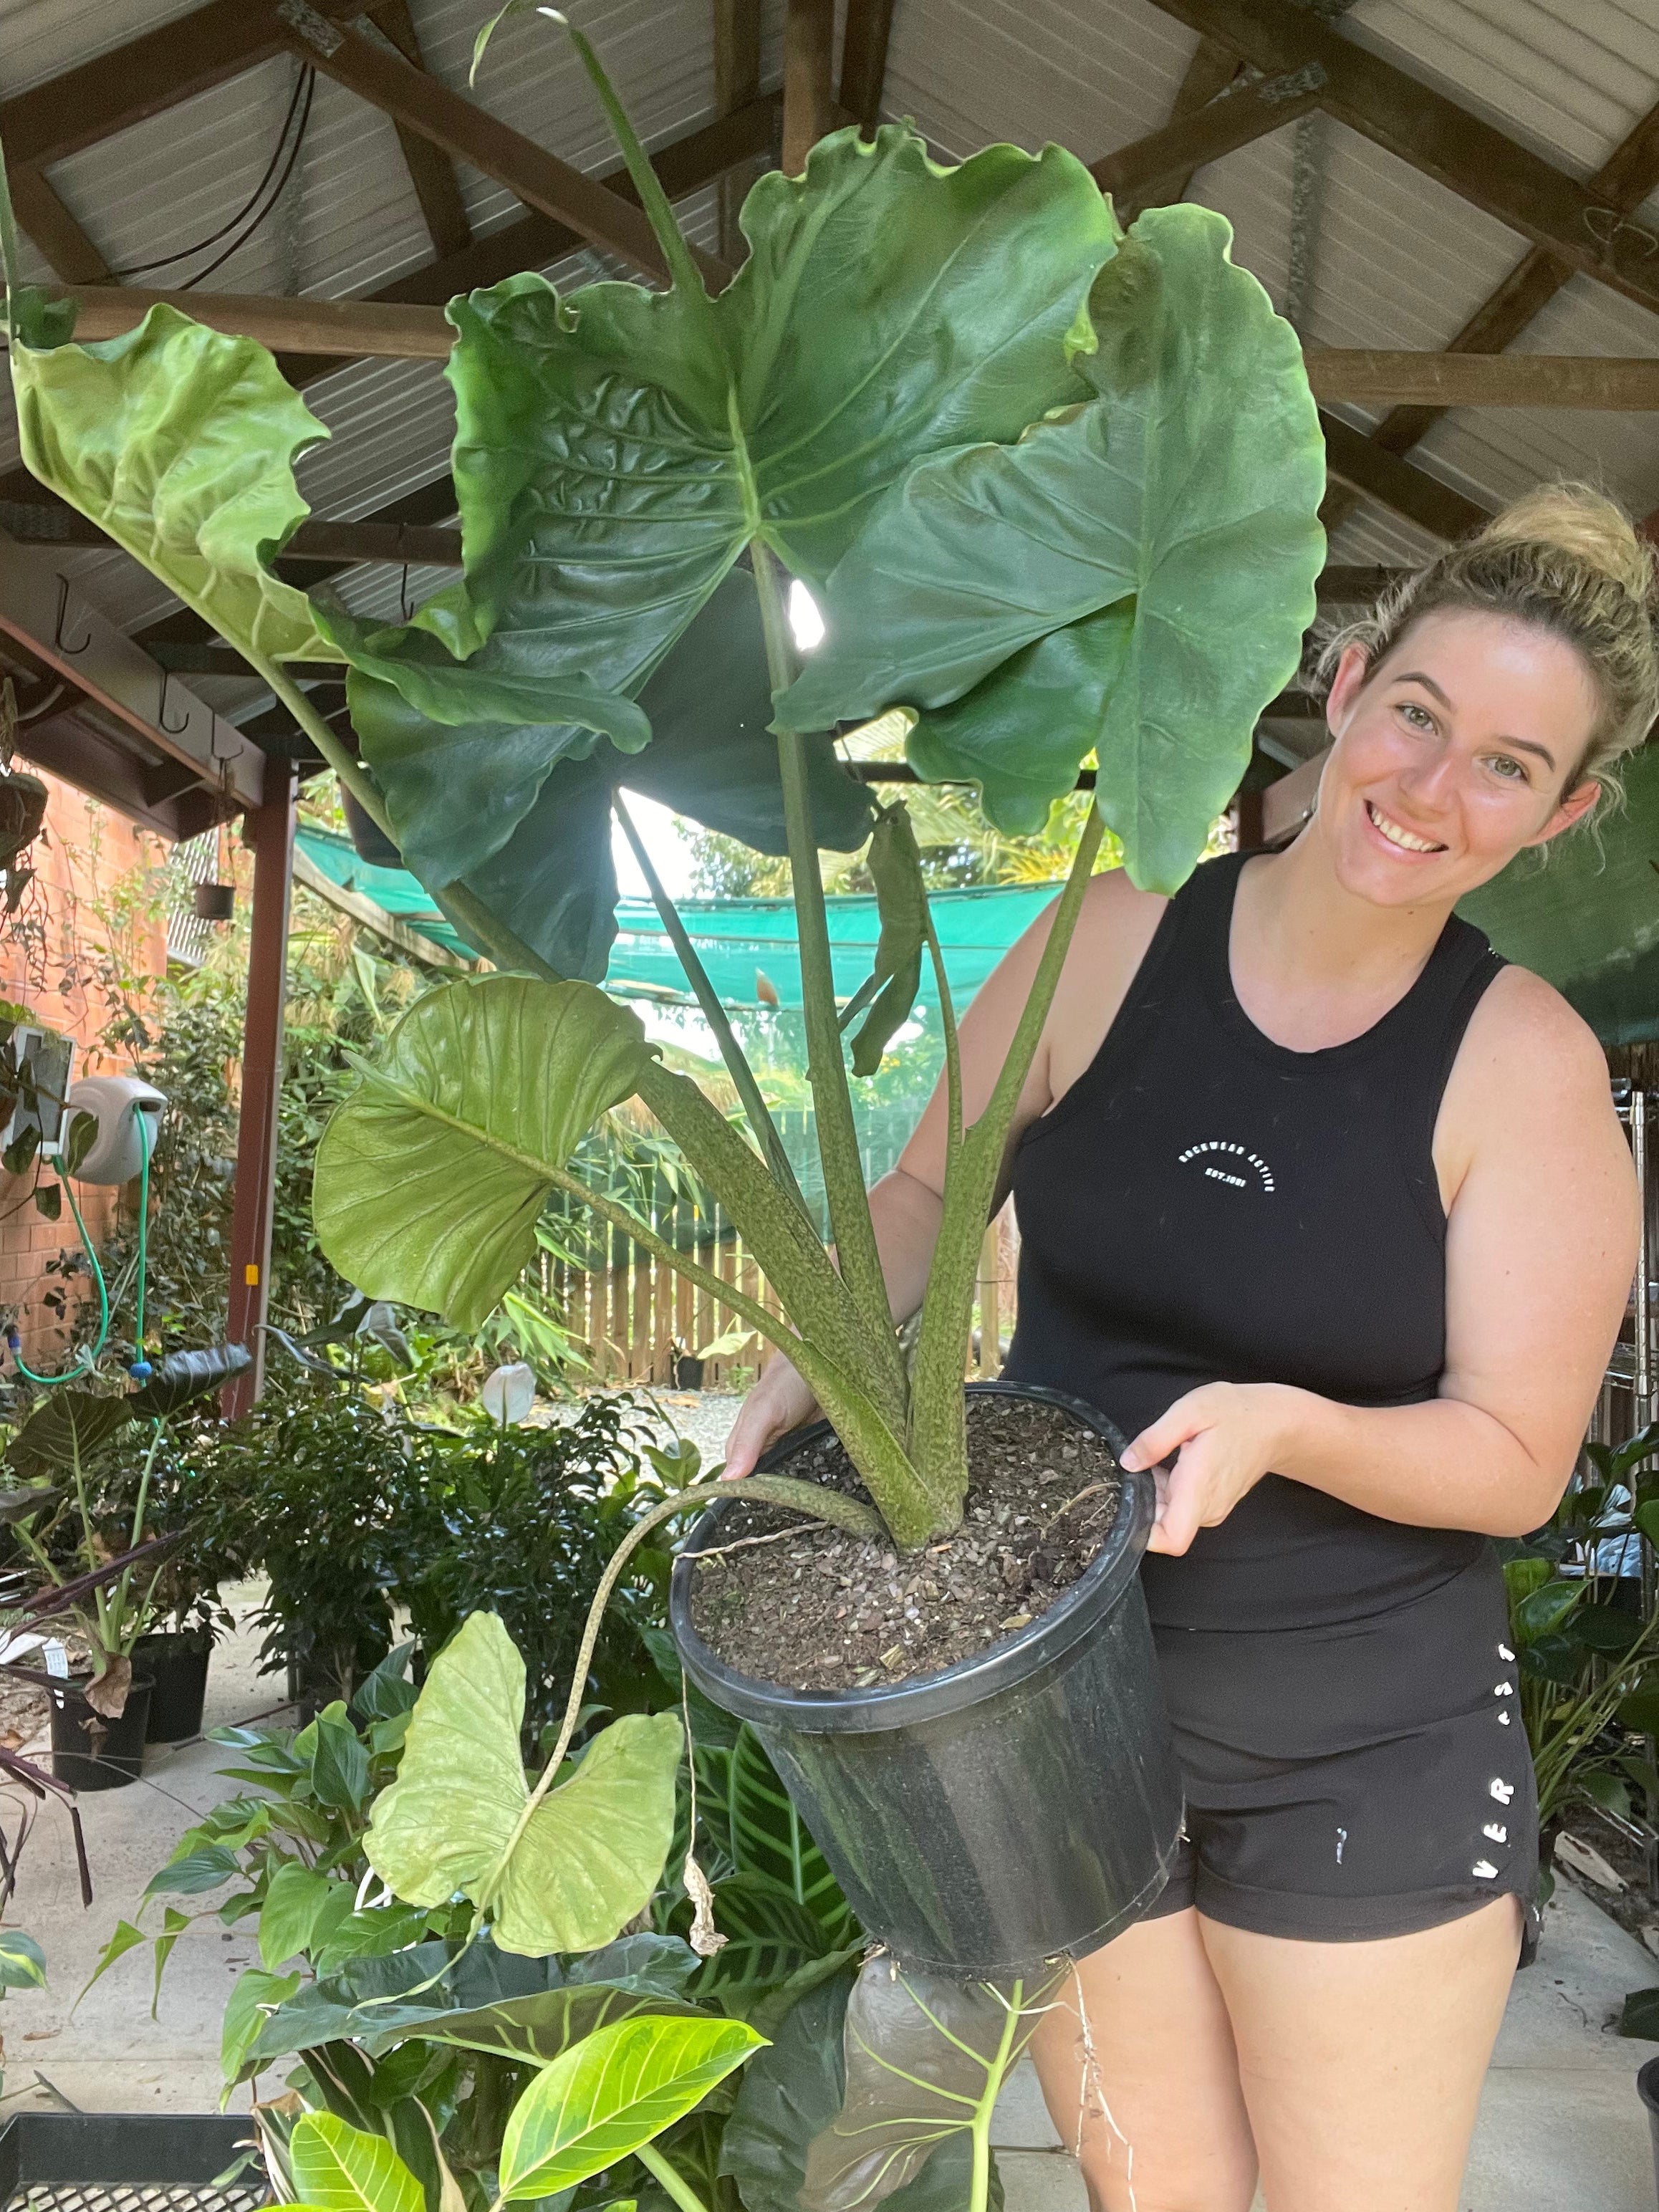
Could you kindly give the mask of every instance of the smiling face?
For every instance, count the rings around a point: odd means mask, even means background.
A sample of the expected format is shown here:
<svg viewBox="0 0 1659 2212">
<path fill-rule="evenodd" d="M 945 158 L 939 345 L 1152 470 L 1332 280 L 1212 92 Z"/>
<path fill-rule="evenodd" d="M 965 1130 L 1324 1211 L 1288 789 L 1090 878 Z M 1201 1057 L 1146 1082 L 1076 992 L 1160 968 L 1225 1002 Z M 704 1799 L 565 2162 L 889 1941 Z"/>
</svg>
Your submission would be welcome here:
<svg viewBox="0 0 1659 2212">
<path fill-rule="evenodd" d="M 1343 654 L 1327 709 L 1335 742 L 1323 773 L 1313 830 L 1329 847 L 1339 879 L 1353 894 L 1383 905 L 1449 904 L 1497 874 L 1518 851 L 1558 835 L 1593 805 L 1598 787 L 1589 779 L 1567 791 L 1596 726 L 1599 703 L 1589 669 L 1570 644 L 1536 626 L 1490 612 L 1442 610 L 1413 623 L 1368 678 L 1363 651 L 1353 646 Z"/>
</svg>

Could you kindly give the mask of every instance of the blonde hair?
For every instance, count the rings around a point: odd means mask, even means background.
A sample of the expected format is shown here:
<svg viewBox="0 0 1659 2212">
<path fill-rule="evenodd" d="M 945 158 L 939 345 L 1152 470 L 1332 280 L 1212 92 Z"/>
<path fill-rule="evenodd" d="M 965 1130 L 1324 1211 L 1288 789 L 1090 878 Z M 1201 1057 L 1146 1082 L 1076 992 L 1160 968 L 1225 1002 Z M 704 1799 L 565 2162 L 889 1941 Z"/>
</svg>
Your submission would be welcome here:
<svg viewBox="0 0 1659 2212">
<path fill-rule="evenodd" d="M 1498 613 L 1547 630 L 1575 647 L 1592 678 L 1601 710 L 1584 754 L 1562 788 L 1571 791 L 1588 777 L 1617 797 L 1620 788 L 1615 763 L 1643 743 L 1659 714 L 1659 642 L 1656 639 L 1656 554 L 1622 507 L 1586 484 L 1558 482 L 1539 487 L 1507 505 L 1475 535 L 1400 581 L 1364 619 L 1346 627 L 1326 643 L 1318 663 L 1318 678 L 1328 685 L 1346 647 L 1358 644 L 1365 654 L 1368 680 L 1416 623 L 1442 610 Z"/>
</svg>

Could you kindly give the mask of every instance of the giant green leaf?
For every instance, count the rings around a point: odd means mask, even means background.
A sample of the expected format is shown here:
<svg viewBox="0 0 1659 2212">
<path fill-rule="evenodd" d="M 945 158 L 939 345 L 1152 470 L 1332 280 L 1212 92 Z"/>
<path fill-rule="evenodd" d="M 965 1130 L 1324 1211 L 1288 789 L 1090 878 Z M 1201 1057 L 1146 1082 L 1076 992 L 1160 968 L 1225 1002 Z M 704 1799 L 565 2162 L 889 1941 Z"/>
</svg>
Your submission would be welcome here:
<svg viewBox="0 0 1659 2212">
<path fill-rule="evenodd" d="M 1185 205 L 1147 211 L 1093 287 L 1090 305 L 1099 348 L 1079 363 L 1095 396 L 1007 445 L 977 444 L 919 465 L 885 496 L 830 580 L 824 605 L 829 635 L 779 709 L 787 726 L 815 728 L 896 704 L 956 711 L 930 730 L 926 714 L 910 741 L 929 771 L 979 776 L 992 817 L 1009 829 L 1031 827 L 1042 800 L 1060 795 L 1091 744 L 1099 752 L 1099 803 L 1138 882 L 1170 890 L 1186 875 L 1243 768 L 1256 714 L 1296 667 L 1324 545 L 1316 512 L 1323 481 L 1323 446 L 1298 344 L 1254 277 L 1231 262 L 1231 227 L 1212 210 Z M 1134 604 L 1131 636 L 1101 629 L 1009 675 L 1036 682 L 1031 711 L 1004 685 L 975 690 L 1017 653 L 1127 599 Z M 1041 694 L 1050 688 L 1074 694 L 1058 719 Z M 989 764 L 1006 740 L 1012 790 Z"/>
<path fill-rule="evenodd" d="M 490 1913 L 496 1947 L 531 1955 L 595 1949 L 610 1942 L 649 1899 L 661 1873 L 673 1832 L 676 1780 L 682 1749 L 681 1723 L 672 1714 L 625 1716 L 597 1735 L 571 1777 L 550 1791 L 532 1813 L 520 1748 L 525 1701 L 525 1664 L 496 1615 L 475 1613 L 434 1662 L 411 1719 L 397 1778 L 376 1802 L 364 1846 L 370 1863 L 399 1899 L 432 1907 L 461 1893 Z"/>
<path fill-rule="evenodd" d="M 599 2026 L 640 2009 L 666 2013 L 685 2008 L 683 1993 L 701 1963 L 685 1944 L 670 1936 L 634 1936 L 568 1960 L 503 1953 L 486 1932 L 456 1954 L 441 1941 L 421 1942 L 391 1957 L 353 1957 L 279 2006 L 266 2020 L 249 2055 L 256 2065 L 332 2042 L 352 2039 L 374 2051 L 407 2037 L 516 2053 L 543 2060 Z"/>
<path fill-rule="evenodd" d="M 22 459 L 33 475 L 93 521 L 232 642 L 270 659 L 337 659 L 340 653 L 319 634 L 305 596 L 272 574 L 270 563 L 308 512 L 292 471 L 298 455 L 329 435 L 258 343 L 211 330 L 161 302 L 133 330 L 111 340 L 40 349 L 14 341 L 10 359 Z"/>
<path fill-rule="evenodd" d="M 359 1086 L 336 1111 L 317 1149 L 313 1210 L 319 1241 L 336 1268 L 369 1296 L 441 1311 L 460 1328 L 478 1327 L 535 1254 L 535 1226 L 557 1172 L 601 1114 L 631 1093 L 651 1053 L 637 1018 L 587 985 L 492 975 L 443 983 L 416 1002 L 391 1030 Z"/>
<path fill-rule="evenodd" d="M 301 2200 L 326 2212 L 427 2212 L 422 2186 L 384 2136 L 353 2127 L 332 2112 L 307 2112 L 295 2126 L 287 2148 L 291 2172 Z"/>
<path fill-rule="evenodd" d="M 848 1972 L 805 1996 L 783 2021 L 770 2047 L 758 2053 L 747 2069 L 723 2134 L 720 2170 L 736 2180 L 746 2212 L 800 2212 L 810 2147 L 842 2112 L 845 2094 L 844 2021 L 854 1976 Z M 963 2133 L 942 2130 L 943 2138 L 931 2157 L 884 2198 L 888 2212 L 961 2212 L 969 2201 L 970 2145 Z M 1000 2208 L 1003 2191 L 994 2161 L 990 2179 L 990 2206 Z"/>
<path fill-rule="evenodd" d="M 428 721 L 398 685 L 354 669 L 348 684 L 354 722 L 403 843 L 404 862 L 434 893 L 462 878 L 501 920 L 565 975 L 600 981 L 615 933 L 611 817 L 612 791 L 625 787 L 767 854 L 786 850 L 782 798 L 758 607 L 752 577 L 741 569 L 731 572 L 641 694 L 653 737 L 644 750 L 627 755 L 575 728 L 483 722 L 448 729 Z M 866 792 L 842 769 L 827 738 L 808 747 L 809 789 L 817 843 L 832 849 L 854 850 L 868 836 L 872 810 Z M 469 803 L 455 805 L 453 793 L 465 781 Z"/>
<path fill-rule="evenodd" d="M 502 2201 L 545 2197 L 629 2156 L 688 2112 L 762 2044 L 762 2039 L 741 2021 L 642 2016 L 614 2024 L 586 2039 L 540 2072 L 512 2111 L 503 2136 L 499 2165 Z"/>
<path fill-rule="evenodd" d="M 500 656 L 555 684 L 575 672 L 653 710 L 643 689 L 752 540 L 760 539 L 809 581 L 825 577 L 872 502 L 918 458 L 975 439 L 1012 440 L 1048 409 L 1087 396 L 1071 351 L 1093 343 L 1082 313 L 1091 280 L 1115 248 L 1116 224 L 1085 168 L 1064 150 L 991 147 L 955 168 L 935 165 L 910 126 L 885 125 L 872 144 L 846 130 L 814 149 L 803 179 L 762 178 L 743 210 L 752 251 L 738 278 L 714 301 L 698 289 L 601 282 L 562 296 L 538 275 L 523 274 L 451 303 L 457 424 L 453 465 L 465 540 L 465 592 L 446 593 L 403 631 L 377 633 L 370 673 L 433 706 L 444 682 L 443 721 L 429 725 L 422 763 L 404 742 L 395 769 L 365 739 L 410 865 L 429 883 L 486 834 L 499 851 L 552 763 L 577 751 L 568 732 L 506 724 L 481 820 L 474 765 L 490 756 L 483 725 L 501 720 Z"/>
</svg>

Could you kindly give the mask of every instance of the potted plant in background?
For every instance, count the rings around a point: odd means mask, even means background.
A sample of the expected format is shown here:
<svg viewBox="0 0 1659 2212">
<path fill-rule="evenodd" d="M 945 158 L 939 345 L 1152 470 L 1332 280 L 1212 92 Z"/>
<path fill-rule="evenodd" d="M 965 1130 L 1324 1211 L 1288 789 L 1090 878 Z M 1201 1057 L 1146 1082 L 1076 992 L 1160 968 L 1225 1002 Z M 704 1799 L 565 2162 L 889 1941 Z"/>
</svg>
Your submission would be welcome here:
<svg viewBox="0 0 1659 2212">
<path fill-rule="evenodd" d="M 136 1779 L 142 1767 L 152 1682 L 133 1662 L 136 1648 L 155 1617 L 155 1595 L 167 1551 L 182 1534 L 157 1534 L 149 1517 L 151 1481 L 168 1418 L 216 1390 L 251 1364 L 245 1347 L 231 1346 L 169 1355 L 139 1389 L 115 1393 L 75 1382 L 44 1395 L 5 1448 L 6 1464 L 26 1487 L 9 1500 L 15 1537 L 44 1581 L 41 1594 L 19 1608 L 22 1623 L 70 1626 L 86 1650 L 87 1672 L 64 1679 L 7 1662 L 48 1690 L 54 1776 L 79 1790 L 113 1788 Z M 124 1547 L 112 1558 L 100 1515 L 99 1459 L 149 1425 L 132 1480 L 131 1515 L 123 1529 Z M 31 1489 L 40 1502 L 27 1510 Z"/>
<path fill-rule="evenodd" d="M 248 657 L 501 974 L 439 986 L 398 1021 L 319 1147 L 315 1215 L 330 1258 L 368 1294 L 480 1321 L 522 1269 L 550 1193 L 586 1203 L 784 1348 L 817 1392 L 848 1463 L 810 1486 L 757 1474 L 743 1496 L 803 1507 L 837 1527 L 799 1571 L 851 1577 L 880 1613 L 891 1583 L 921 1620 L 939 1544 L 982 1601 L 1006 1498 L 974 1504 L 963 1386 L 977 1254 L 1010 1121 L 1108 821 L 1138 882 L 1172 890 L 1193 865 L 1243 768 L 1256 715 L 1297 665 L 1322 556 L 1322 445 L 1295 336 L 1230 255 L 1223 219 L 1191 206 L 1148 211 L 1128 234 L 1070 155 L 994 147 L 947 170 L 906 125 L 830 136 L 799 179 L 763 176 L 744 205 L 749 262 L 714 297 L 590 48 L 572 33 L 613 121 L 671 283 L 553 289 L 528 275 L 452 304 L 465 579 L 394 630 L 301 599 L 268 567 L 302 514 L 290 461 L 320 430 L 259 351 L 158 307 L 128 338 L 76 347 L 57 307 L 12 286 L 12 367 L 28 465 L 162 576 Z M 693 1678 L 757 1726 L 865 1923 L 915 1960 L 1010 1974 L 1106 1938 L 1156 1892 L 1180 1815 L 1134 1567 L 1152 1518 L 1152 1482 L 1116 1469 L 1109 1427 L 1087 1407 L 994 1389 L 976 1419 L 1005 1462 L 1042 1456 L 1072 1517 L 1050 1564 L 1016 1559 L 1024 1608 L 989 1614 L 987 1645 L 921 1675 L 844 1686 L 744 1677 L 742 1623 L 693 1615 L 708 1568 L 682 1566 L 674 1626 Z M 914 713 L 910 755 L 925 773 L 973 779 L 1003 827 L 1032 827 L 1093 751 L 1098 787 L 1008 1060 L 986 1111 L 965 1127 L 948 991 L 903 808 L 877 816 L 870 855 L 884 924 L 852 1051 L 855 1073 L 877 1066 L 930 957 L 941 983 L 951 1115 L 944 1225 L 914 1340 L 893 1328 L 860 1168 L 817 865 L 818 842 L 863 833 L 869 813 L 824 732 L 897 703 Z M 747 1133 L 656 1058 L 635 1019 L 592 987 L 609 939 L 609 828 L 625 783 L 708 819 L 711 793 L 740 787 L 753 838 L 781 822 L 794 883 L 814 1105 L 836 1257 L 810 1220 L 757 1084 L 669 902 L 659 901 L 744 1107 Z M 631 1094 L 652 1111 L 738 1228 L 781 1303 L 781 1319 L 716 1277 L 567 1166 L 596 1117 Z M 344 753 L 282 664 L 343 657 L 365 766 Z M 802 673 L 788 629 L 792 578 L 819 598 L 830 634 Z M 698 1484 L 640 1521 L 629 1545 L 663 1517 L 731 1493 Z M 576 1704 L 522 1820 L 550 1806 Z M 425 1884 L 391 1845 L 374 1861 L 400 1897 Z M 777 1562 L 786 1606 L 797 1567 L 774 1542 L 750 1554 Z M 505 1863 L 495 1846 L 483 1889 L 498 1910 Z M 1013 1819 L 1040 1794 L 1049 1804 L 1040 1828 Z"/>
</svg>

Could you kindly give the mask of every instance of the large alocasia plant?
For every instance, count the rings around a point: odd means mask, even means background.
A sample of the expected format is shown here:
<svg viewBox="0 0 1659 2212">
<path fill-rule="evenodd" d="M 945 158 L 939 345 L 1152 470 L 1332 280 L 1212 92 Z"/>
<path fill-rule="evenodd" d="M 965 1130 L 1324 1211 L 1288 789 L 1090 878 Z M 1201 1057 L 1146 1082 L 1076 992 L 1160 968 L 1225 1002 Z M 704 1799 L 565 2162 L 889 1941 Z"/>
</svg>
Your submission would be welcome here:
<svg viewBox="0 0 1659 2212">
<path fill-rule="evenodd" d="M 1225 222 L 1194 206 L 1149 211 L 1126 236 L 1083 167 L 1064 151 L 993 147 L 952 168 L 937 165 L 908 125 L 825 138 L 799 178 L 763 177 L 742 211 L 749 259 L 713 296 L 590 47 L 572 33 L 612 119 L 672 281 L 556 289 L 531 274 L 451 303 L 464 579 L 392 629 L 285 591 L 269 564 L 302 514 L 291 462 L 319 430 L 260 350 L 157 307 L 130 338 L 77 348 L 53 304 L 12 288 L 12 362 L 28 465 L 149 565 L 249 657 L 457 921 L 507 974 L 442 986 L 404 1016 L 323 1139 L 316 1174 L 318 1229 L 334 1263 L 368 1291 L 481 1321 L 530 1255 L 538 1212 L 555 1190 L 590 1206 L 788 1352 L 835 1423 L 895 1540 L 908 1548 L 956 1526 L 968 1478 L 961 1389 L 977 1252 L 1014 1106 L 1052 997 L 1105 822 L 1138 883 L 1175 890 L 1243 768 L 1255 714 L 1295 668 L 1322 555 L 1322 444 L 1294 335 L 1230 255 Z M 911 757 L 926 774 L 975 780 L 1000 824 L 1029 829 L 1093 752 L 1099 790 L 1007 1060 L 987 1109 L 964 1127 L 952 1012 L 903 809 L 878 813 L 870 854 L 884 924 L 854 1065 L 866 1073 L 908 1009 L 924 957 L 939 973 L 951 1106 L 943 1224 L 912 1355 L 900 1348 L 863 1188 L 817 863 L 818 844 L 861 842 L 872 817 L 825 733 L 893 705 L 912 710 Z M 677 940 L 744 1103 L 748 1136 L 653 1055 L 632 1016 L 592 988 L 611 938 L 610 816 L 625 784 L 790 856 L 799 920 L 805 1016 L 835 1260 L 801 1200 L 755 1080 L 682 931 Z M 632 1093 L 656 1114 L 744 1237 L 787 1318 L 715 1278 L 570 1170 L 570 1151 L 594 1115 Z M 365 766 L 345 755 L 282 663 L 342 657 Z M 829 636 L 802 672 L 786 615 L 790 577 L 819 598 Z"/>
</svg>

